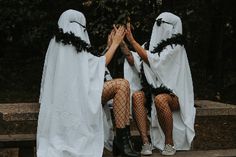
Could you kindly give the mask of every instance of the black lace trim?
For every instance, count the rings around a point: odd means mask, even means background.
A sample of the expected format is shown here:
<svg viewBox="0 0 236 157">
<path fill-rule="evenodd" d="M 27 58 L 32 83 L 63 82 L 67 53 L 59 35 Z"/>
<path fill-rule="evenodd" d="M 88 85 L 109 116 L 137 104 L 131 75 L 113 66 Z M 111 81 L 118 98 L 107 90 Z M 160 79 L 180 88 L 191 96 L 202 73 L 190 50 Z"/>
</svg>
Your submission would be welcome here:
<svg viewBox="0 0 236 157">
<path fill-rule="evenodd" d="M 83 40 L 79 37 L 75 36 L 74 33 L 71 32 L 67 33 L 69 32 L 64 33 L 63 30 L 64 29 L 58 28 L 54 33 L 56 42 L 60 42 L 64 44 L 65 45 L 73 45 L 76 49 L 77 53 L 81 52 L 82 51 L 86 51 L 96 56 L 98 56 L 98 52 L 96 51 L 95 50 L 92 46 Z"/>
<path fill-rule="evenodd" d="M 185 39 L 183 35 L 181 34 L 174 34 L 176 35 L 172 35 L 174 36 L 165 40 L 162 40 L 159 44 L 158 43 L 156 47 L 154 47 L 153 51 L 150 52 L 153 53 L 158 53 L 159 57 L 163 49 L 165 49 L 166 46 L 171 45 L 171 46 L 174 45 L 178 45 L 178 44 L 182 46 L 183 45 L 185 45 Z M 150 40 L 146 42 L 144 46 L 144 47 L 147 51 L 149 49 L 150 41 Z"/>
</svg>

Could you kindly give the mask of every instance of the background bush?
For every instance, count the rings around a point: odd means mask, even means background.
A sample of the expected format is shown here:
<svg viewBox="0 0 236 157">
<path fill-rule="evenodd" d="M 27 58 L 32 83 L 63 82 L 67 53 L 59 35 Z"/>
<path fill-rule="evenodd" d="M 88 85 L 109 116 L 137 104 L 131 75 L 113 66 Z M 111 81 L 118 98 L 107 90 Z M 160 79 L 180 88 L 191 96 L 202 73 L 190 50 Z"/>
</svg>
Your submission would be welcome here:
<svg viewBox="0 0 236 157">
<path fill-rule="evenodd" d="M 0 102 L 34 101 L 38 100 L 42 69 L 45 54 L 51 35 L 51 30 L 57 23 L 59 17 L 62 12 L 70 8 L 82 11 L 85 15 L 87 20 L 87 27 L 92 44 L 101 51 L 105 47 L 107 35 L 111 29 L 113 24 L 126 15 L 130 15 L 134 29 L 134 34 L 137 40 L 141 43 L 145 42 L 150 36 L 154 20 L 161 11 L 170 11 L 181 17 L 183 24 L 183 29 L 187 42 L 186 47 L 191 68 L 194 83 L 195 99 L 209 99 L 227 102 L 236 103 L 236 99 L 234 95 L 236 92 L 236 83 L 235 48 L 236 14 L 234 10 L 235 0 L 221 1 L 223 0 L 191 0 L 187 1 L 181 0 L 163 0 L 161 4 L 159 0 L 85 0 L 81 1 L 77 0 L 60 0 L 56 1 L 50 0 L 0 0 L 0 44 Z M 122 68 L 123 58 L 121 54 L 117 53 L 108 68 L 112 71 L 113 77 L 122 77 Z"/>
</svg>

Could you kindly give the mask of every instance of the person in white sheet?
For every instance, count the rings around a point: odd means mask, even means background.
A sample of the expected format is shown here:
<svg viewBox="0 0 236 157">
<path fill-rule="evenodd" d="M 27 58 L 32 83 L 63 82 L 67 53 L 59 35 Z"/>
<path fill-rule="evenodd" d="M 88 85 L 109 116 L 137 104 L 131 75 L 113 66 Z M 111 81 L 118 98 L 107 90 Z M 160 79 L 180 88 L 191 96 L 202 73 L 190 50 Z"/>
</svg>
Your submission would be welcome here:
<svg viewBox="0 0 236 157">
<path fill-rule="evenodd" d="M 136 110 L 141 112 L 143 116 L 139 116 L 144 131 L 146 128 L 146 116 L 144 111 L 145 98 L 144 94 L 147 95 L 150 93 L 152 102 L 150 104 L 146 103 L 147 108 L 151 109 L 151 118 L 150 133 L 152 146 L 161 150 L 162 155 L 174 155 L 177 150 L 189 150 L 191 146 L 191 143 L 195 135 L 194 126 L 195 115 L 193 87 L 191 74 L 186 52 L 184 45 L 184 39 L 182 33 L 182 23 L 180 18 L 172 13 L 164 12 L 157 17 L 153 27 L 150 41 L 145 44 L 145 49 L 136 42 L 130 29 L 130 23 L 127 24 L 127 28 L 126 37 L 136 52 L 131 52 L 132 55 L 130 64 L 125 63 L 124 66 L 125 78 L 131 83 L 131 90 L 133 93 L 133 103 L 138 105 L 133 105 L 134 109 L 137 108 Z M 139 91 L 141 88 L 145 89 L 144 93 Z M 146 101 L 151 100 L 146 97 Z M 136 113 L 136 114 L 140 115 L 140 113 Z"/>
<path fill-rule="evenodd" d="M 43 71 L 40 95 L 40 110 L 38 119 L 37 138 L 37 157 L 102 157 L 104 144 L 104 135 L 102 105 L 113 97 L 113 105 L 117 138 L 114 142 L 116 152 L 120 152 L 123 156 L 134 157 L 139 155 L 131 149 L 130 143 L 126 126 L 129 125 L 129 120 L 126 115 L 129 114 L 129 85 L 128 81 L 121 79 L 106 81 L 104 84 L 105 67 L 111 60 L 117 48 L 125 35 L 125 27 L 119 27 L 112 38 L 112 43 L 104 56 L 97 57 L 96 53 L 90 45 L 90 42 L 86 28 L 86 20 L 83 14 L 78 11 L 69 9 L 61 14 L 58 23 L 58 29 L 54 32 L 54 36 L 51 40 L 46 54 Z"/>
</svg>

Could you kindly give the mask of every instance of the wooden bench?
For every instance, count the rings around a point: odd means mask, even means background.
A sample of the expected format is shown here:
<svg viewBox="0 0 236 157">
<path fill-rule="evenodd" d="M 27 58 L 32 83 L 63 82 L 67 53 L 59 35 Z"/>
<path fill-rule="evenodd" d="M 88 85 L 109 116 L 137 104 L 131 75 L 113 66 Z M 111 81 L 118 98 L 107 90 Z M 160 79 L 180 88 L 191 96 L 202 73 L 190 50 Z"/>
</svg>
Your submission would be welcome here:
<svg viewBox="0 0 236 157">
<path fill-rule="evenodd" d="M 192 149 L 196 150 L 201 149 L 217 149 L 221 148 L 220 143 L 224 144 L 224 148 L 230 148 L 227 143 L 231 144 L 232 148 L 236 148 L 236 142 L 235 144 L 236 137 L 234 132 L 236 129 L 236 124 L 234 124 L 236 119 L 236 105 L 232 105 L 228 104 L 205 100 L 195 100 L 195 104 L 197 109 L 196 115 L 195 128 L 196 132 L 196 136 L 194 140 Z M 25 157 L 27 153 L 27 156 L 33 157 L 35 153 L 35 145 L 37 125 L 37 120 L 39 109 L 39 103 L 9 103 L 7 104 L 0 104 L 0 148 L 19 148 L 19 157 Z M 139 136 L 137 129 L 134 127 L 132 127 L 132 136 Z M 228 135 L 232 133 L 231 138 L 224 136 L 225 132 Z M 217 138 L 219 138 L 219 145 L 215 145 L 211 143 L 217 143 Z M 223 128 L 222 130 L 217 130 L 217 126 Z M 134 126 L 136 124 L 131 124 Z"/>
</svg>

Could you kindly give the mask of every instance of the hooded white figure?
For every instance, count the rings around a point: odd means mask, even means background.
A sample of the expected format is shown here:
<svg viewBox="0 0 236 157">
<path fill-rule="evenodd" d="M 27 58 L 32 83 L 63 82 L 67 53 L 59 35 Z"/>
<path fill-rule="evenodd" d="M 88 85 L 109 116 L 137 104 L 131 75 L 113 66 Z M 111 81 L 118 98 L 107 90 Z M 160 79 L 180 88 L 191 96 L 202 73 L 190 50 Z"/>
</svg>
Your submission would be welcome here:
<svg viewBox="0 0 236 157">
<path fill-rule="evenodd" d="M 101 98 L 104 81 L 105 65 L 105 57 L 97 57 L 84 50 L 77 52 L 75 47 L 71 45 L 65 45 L 61 42 L 56 42 L 55 37 L 51 39 L 46 55 L 41 85 L 40 100 L 40 109 L 38 121 L 37 140 L 37 157 L 101 157 L 103 152 L 104 142 L 103 117 L 102 111 Z M 80 12 L 73 10 L 66 10 L 60 17 L 58 23 L 58 27 L 62 29 L 64 33 L 68 32 L 72 32 L 75 36 L 79 37 L 87 43 L 90 44 L 89 38 L 86 30 L 85 29 L 86 21 L 84 15 Z"/>
<path fill-rule="evenodd" d="M 180 108 L 180 110 L 173 112 L 173 139 L 174 145 L 176 150 L 189 150 L 191 146 L 191 143 L 195 135 L 194 126 L 195 114 L 194 101 L 194 97 L 191 73 L 190 70 L 186 52 L 184 46 L 180 44 L 172 44 L 164 46 L 159 53 L 152 53 L 157 45 L 166 40 L 172 38 L 177 34 L 182 34 L 182 26 L 181 19 L 177 16 L 171 13 L 164 12 L 157 17 L 153 27 L 150 43 L 148 50 L 146 50 L 149 65 L 144 62 L 139 60 L 141 59 L 137 53 L 132 52 L 134 59 L 134 66 L 130 66 L 126 60 L 124 67 L 124 74 L 126 79 L 129 80 L 131 87 L 131 91 L 136 91 L 142 88 L 140 81 L 139 75 L 142 63 L 143 62 L 143 67 L 145 76 L 148 82 L 152 87 L 157 88 L 163 85 L 167 87 L 172 90 L 174 94 L 178 97 Z M 155 106 L 152 102 L 150 134 L 153 147 L 163 150 L 165 145 L 165 136 L 158 121 L 157 117 L 158 117 Z"/>
</svg>

